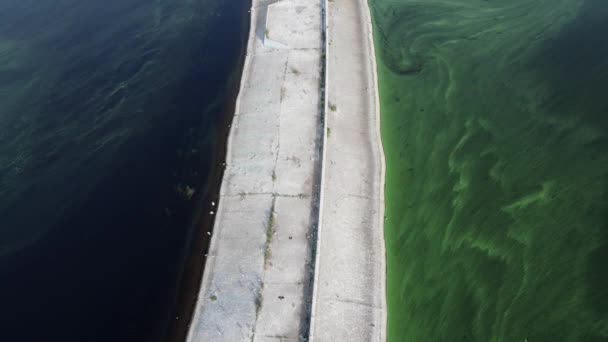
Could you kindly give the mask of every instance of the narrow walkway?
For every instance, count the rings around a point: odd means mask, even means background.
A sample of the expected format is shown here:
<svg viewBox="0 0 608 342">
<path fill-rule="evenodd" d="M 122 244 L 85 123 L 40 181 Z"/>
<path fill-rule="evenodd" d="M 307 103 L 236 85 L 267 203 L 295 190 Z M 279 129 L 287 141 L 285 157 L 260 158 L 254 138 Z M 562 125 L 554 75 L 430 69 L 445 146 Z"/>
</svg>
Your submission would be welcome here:
<svg viewBox="0 0 608 342">
<path fill-rule="evenodd" d="M 308 332 L 313 264 L 312 249 L 315 244 L 313 237 L 318 215 L 317 209 L 320 173 L 321 115 L 321 0 L 253 0 L 251 27 L 246 60 L 234 119 L 228 143 L 227 162 L 214 229 L 198 300 L 188 338 L 189 342 L 273 342 L 305 340 Z"/>
<path fill-rule="evenodd" d="M 317 255 L 310 340 L 316 342 L 346 342 L 365 341 L 384 342 L 386 338 L 385 254 L 383 226 L 384 216 L 384 157 L 379 134 L 379 109 L 375 57 L 373 49 L 372 28 L 366 0 L 327 1 L 327 92 L 326 131 L 321 202 L 321 217 Z"/>
</svg>

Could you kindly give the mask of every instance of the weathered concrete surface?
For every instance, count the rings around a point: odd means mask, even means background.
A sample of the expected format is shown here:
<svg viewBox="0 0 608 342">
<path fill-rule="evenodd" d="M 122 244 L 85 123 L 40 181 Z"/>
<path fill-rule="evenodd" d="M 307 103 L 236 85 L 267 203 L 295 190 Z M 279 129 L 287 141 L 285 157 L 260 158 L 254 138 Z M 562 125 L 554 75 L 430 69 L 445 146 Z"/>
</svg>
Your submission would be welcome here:
<svg viewBox="0 0 608 342">
<path fill-rule="evenodd" d="M 214 229 L 198 300 L 188 338 L 190 342 L 297 341 L 305 338 L 308 322 L 311 264 L 312 231 L 317 217 L 315 208 L 320 160 L 320 113 L 321 27 L 321 0 L 291 0 L 271 1 L 253 0 L 251 27 L 248 48 L 236 110 L 228 143 L 227 160 Z M 279 44 L 264 44 L 265 40 Z"/>
<path fill-rule="evenodd" d="M 386 341 L 385 253 L 383 223 L 384 219 L 384 157 L 380 137 L 376 68 L 369 11 L 366 0 L 327 0 L 327 86 L 326 135 L 324 151 L 321 209 L 310 339 L 319 342 Z"/>
</svg>

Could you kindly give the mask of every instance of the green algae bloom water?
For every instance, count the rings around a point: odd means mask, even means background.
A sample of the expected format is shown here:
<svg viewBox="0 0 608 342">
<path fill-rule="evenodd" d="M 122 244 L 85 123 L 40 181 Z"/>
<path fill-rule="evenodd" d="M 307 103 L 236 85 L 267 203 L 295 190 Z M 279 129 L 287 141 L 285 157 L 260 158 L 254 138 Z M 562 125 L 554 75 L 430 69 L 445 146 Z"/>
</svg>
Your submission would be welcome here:
<svg viewBox="0 0 608 342">
<path fill-rule="evenodd" d="M 608 0 L 442 0 L 369 0 L 374 23 L 382 117 L 382 132 L 387 164 L 386 205 L 388 332 L 389 342 L 453 341 L 608 341 Z"/>
</svg>

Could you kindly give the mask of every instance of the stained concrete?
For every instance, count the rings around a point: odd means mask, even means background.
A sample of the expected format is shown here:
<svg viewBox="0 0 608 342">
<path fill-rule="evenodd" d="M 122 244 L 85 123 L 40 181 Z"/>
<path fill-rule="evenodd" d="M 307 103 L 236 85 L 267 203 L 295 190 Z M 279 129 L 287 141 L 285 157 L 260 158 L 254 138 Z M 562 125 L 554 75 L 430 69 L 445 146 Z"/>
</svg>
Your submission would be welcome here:
<svg viewBox="0 0 608 342">
<path fill-rule="evenodd" d="M 252 21 L 247 53 L 235 115 L 229 138 L 226 165 L 214 229 L 197 304 L 189 332 L 188 341 L 258 342 L 303 341 L 307 336 L 313 264 L 312 258 L 313 234 L 316 224 L 320 166 L 321 116 L 321 0 L 293 0 L 269 1 L 253 0 Z"/>
</svg>

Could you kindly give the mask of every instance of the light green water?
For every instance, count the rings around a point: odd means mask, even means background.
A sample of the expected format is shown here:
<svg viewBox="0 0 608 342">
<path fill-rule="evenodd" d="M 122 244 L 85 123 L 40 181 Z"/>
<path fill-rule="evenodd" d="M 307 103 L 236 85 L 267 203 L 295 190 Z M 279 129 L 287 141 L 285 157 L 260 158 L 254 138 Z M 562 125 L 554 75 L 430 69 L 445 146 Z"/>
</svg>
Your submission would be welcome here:
<svg viewBox="0 0 608 342">
<path fill-rule="evenodd" d="M 382 113 L 382 132 L 387 164 L 386 191 L 386 231 L 388 266 L 389 341 L 608 341 L 608 0 L 424 0 L 370 0 L 375 31 Z"/>
</svg>

